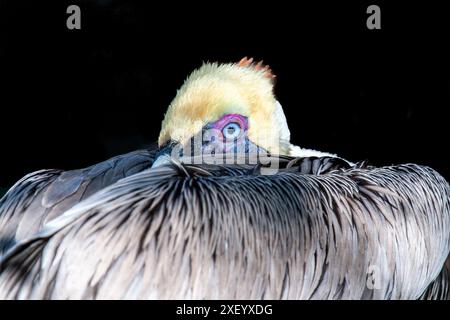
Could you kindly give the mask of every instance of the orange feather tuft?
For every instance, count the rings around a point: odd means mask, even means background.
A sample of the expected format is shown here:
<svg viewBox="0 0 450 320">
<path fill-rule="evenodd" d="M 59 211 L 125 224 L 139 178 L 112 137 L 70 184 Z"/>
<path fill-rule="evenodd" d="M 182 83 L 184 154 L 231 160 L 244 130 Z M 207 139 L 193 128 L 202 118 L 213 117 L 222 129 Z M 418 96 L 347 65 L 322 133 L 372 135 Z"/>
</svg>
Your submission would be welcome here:
<svg viewBox="0 0 450 320">
<path fill-rule="evenodd" d="M 272 71 L 268 65 L 263 65 L 263 61 L 259 61 L 259 62 L 255 64 L 253 58 L 247 59 L 249 58 L 245 57 L 238 62 L 238 66 L 252 68 L 257 71 L 263 71 L 265 76 L 266 77 L 272 79 L 276 77 L 272 72 Z"/>
</svg>

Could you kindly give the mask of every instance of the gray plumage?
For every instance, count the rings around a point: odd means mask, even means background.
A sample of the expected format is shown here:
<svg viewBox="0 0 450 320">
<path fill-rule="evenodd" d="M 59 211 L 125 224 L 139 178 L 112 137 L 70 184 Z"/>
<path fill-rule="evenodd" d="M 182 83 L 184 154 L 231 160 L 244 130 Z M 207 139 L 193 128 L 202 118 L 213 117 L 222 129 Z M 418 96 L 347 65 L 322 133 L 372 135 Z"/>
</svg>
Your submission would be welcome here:
<svg viewBox="0 0 450 320">
<path fill-rule="evenodd" d="M 432 169 L 412 164 L 381 168 L 337 168 L 319 163 L 332 163 L 337 160 L 300 160 L 281 158 L 282 169 L 276 175 L 261 175 L 260 166 L 218 166 L 170 164 L 137 173 L 114 183 L 82 201 L 46 225 L 40 233 L 16 245 L 0 262 L 0 298 L 115 299 L 196 299 L 200 298 L 221 299 L 397 299 L 441 298 L 447 295 L 448 278 L 442 268 L 450 248 L 450 189 L 448 183 Z M 368 283 L 374 278 L 375 289 Z"/>
<path fill-rule="evenodd" d="M 59 170 L 40 170 L 27 175 L 16 183 L 4 196 L 0 201 L 0 257 L 17 242 L 35 234 L 47 222 L 63 213 L 74 205 L 98 191 L 122 178 L 126 177 L 150 167 L 153 162 L 155 151 L 139 150 L 115 157 L 84 169 L 67 171 Z"/>
</svg>

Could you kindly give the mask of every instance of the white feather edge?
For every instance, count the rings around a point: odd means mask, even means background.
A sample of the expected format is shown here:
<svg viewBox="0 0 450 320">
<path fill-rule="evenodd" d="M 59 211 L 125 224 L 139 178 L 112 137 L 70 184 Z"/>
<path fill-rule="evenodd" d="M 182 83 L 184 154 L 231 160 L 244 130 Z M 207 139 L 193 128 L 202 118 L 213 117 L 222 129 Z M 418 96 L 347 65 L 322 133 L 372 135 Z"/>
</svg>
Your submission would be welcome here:
<svg viewBox="0 0 450 320">
<path fill-rule="evenodd" d="M 333 157 L 342 158 L 335 154 L 324 152 L 319 151 L 311 149 L 305 149 L 290 143 L 290 131 L 287 122 L 287 120 L 282 107 L 278 100 L 276 101 L 275 110 L 275 118 L 278 124 L 279 131 L 280 143 L 286 147 L 282 148 L 284 147 L 280 148 L 289 150 L 287 155 L 294 157 Z M 351 165 L 355 164 L 345 159 L 343 159 Z"/>
</svg>

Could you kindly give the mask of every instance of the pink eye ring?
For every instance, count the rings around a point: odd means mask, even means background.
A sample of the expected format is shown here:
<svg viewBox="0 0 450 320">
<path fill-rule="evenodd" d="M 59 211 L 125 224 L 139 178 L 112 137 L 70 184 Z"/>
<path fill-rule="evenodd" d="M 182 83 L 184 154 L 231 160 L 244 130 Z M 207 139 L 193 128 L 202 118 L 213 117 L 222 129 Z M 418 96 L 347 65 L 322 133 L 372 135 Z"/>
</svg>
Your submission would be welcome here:
<svg viewBox="0 0 450 320">
<path fill-rule="evenodd" d="M 215 122 L 208 125 L 208 128 L 213 129 L 220 134 L 221 138 L 219 139 L 226 141 L 233 141 L 241 138 L 248 128 L 247 117 L 239 114 L 224 114 L 220 119 Z"/>
</svg>

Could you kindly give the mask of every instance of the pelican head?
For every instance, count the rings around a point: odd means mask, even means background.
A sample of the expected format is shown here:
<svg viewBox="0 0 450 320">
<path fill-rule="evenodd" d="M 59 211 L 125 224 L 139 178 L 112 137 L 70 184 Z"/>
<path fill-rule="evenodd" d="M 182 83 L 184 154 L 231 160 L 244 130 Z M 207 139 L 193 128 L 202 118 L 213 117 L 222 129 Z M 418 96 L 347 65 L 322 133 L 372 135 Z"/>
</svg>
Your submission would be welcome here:
<svg viewBox="0 0 450 320">
<path fill-rule="evenodd" d="M 158 141 L 161 153 L 184 156 L 198 156 L 206 153 L 221 154 L 258 152 L 262 151 L 271 154 L 289 154 L 290 146 L 290 134 L 282 108 L 276 99 L 274 93 L 274 76 L 268 66 L 264 66 L 262 62 L 255 64 L 252 59 L 243 58 L 239 63 L 220 64 L 216 63 L 206 63 L 192 73 L 186 80 L 171 103 L 165 115 Z"/>
</svg>

